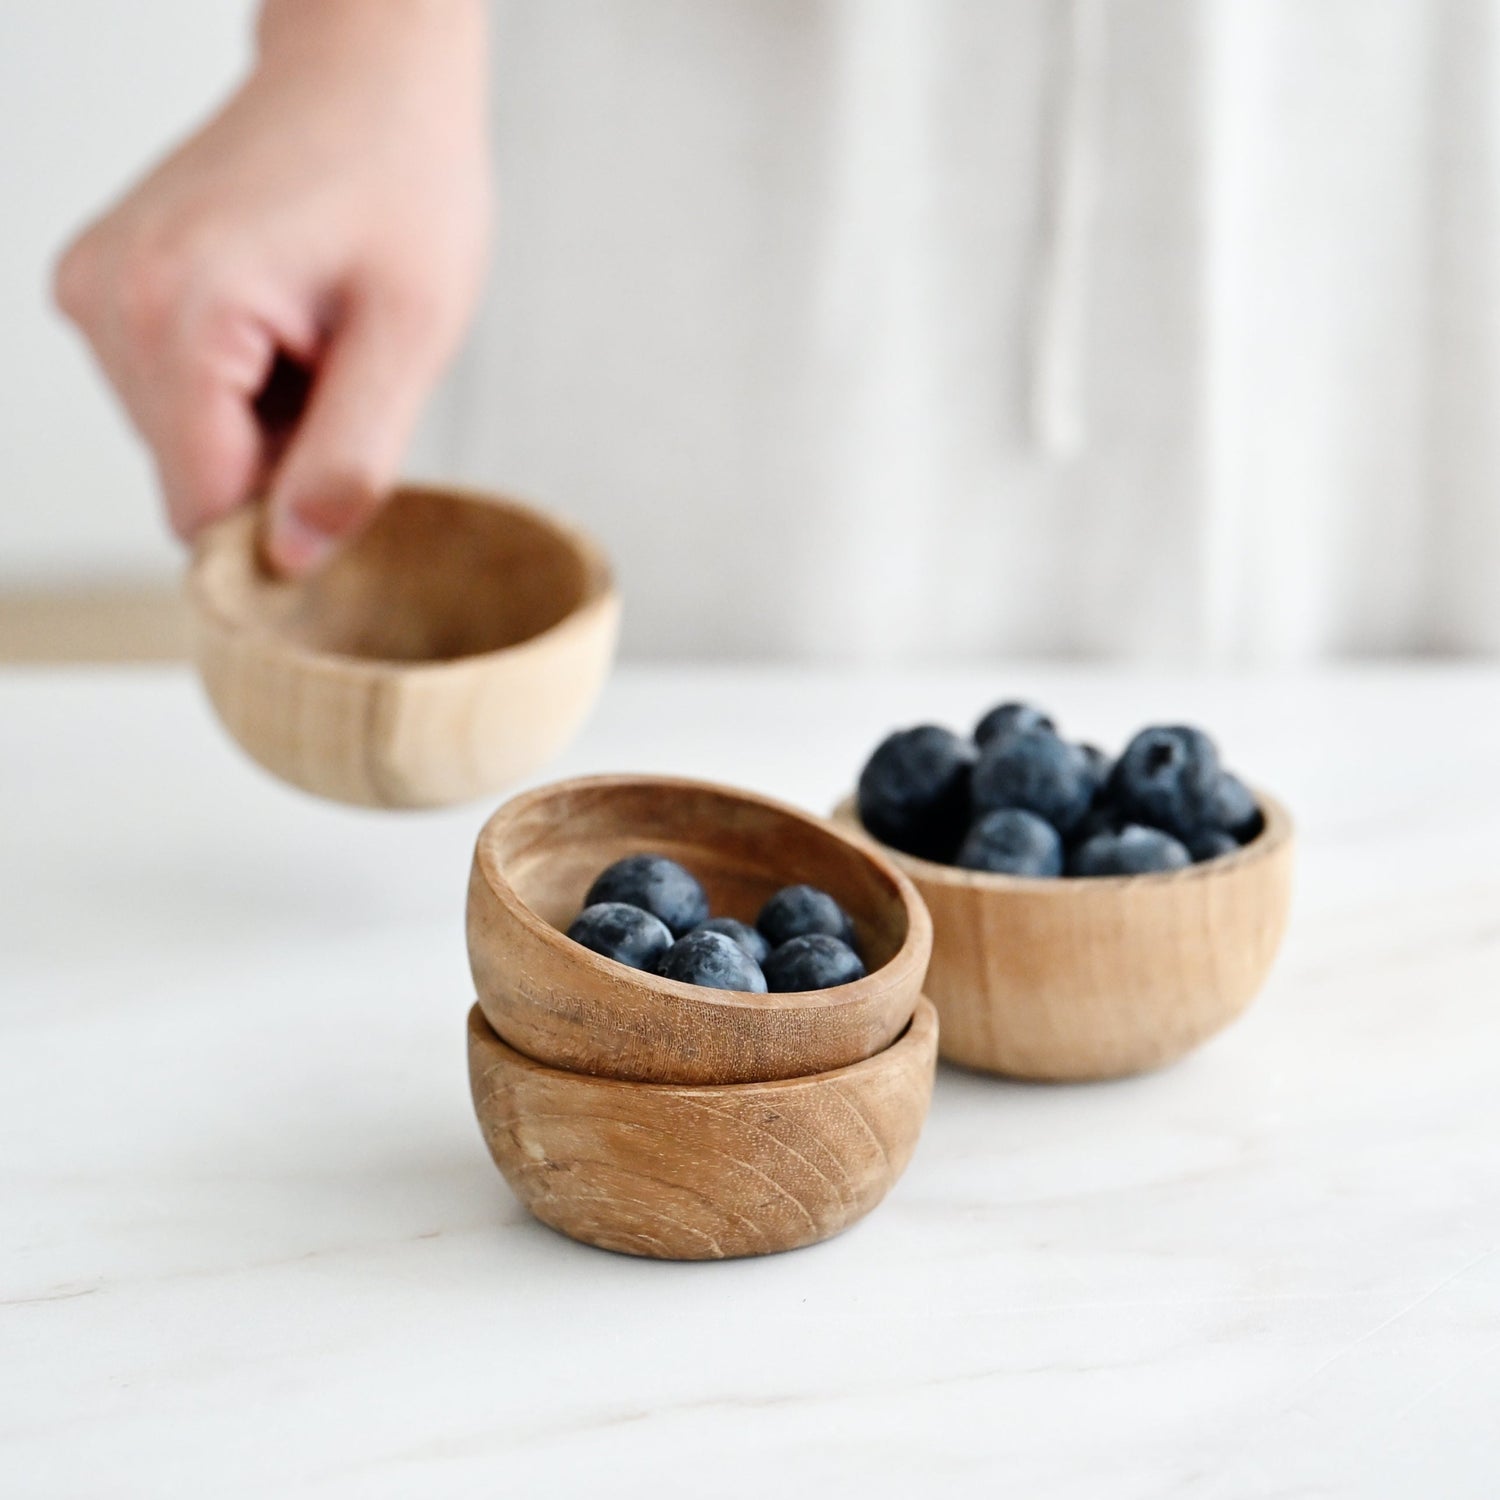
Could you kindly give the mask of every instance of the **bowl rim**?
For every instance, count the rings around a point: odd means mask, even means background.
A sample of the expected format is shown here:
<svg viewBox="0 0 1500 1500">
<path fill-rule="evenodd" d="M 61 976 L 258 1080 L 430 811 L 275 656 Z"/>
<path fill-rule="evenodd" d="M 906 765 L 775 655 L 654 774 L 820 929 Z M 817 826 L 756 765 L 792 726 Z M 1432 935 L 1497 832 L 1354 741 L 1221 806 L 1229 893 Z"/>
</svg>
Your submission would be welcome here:
<svg viewBox="0 0 1500 1500">
<path fill-rule="evenodd" d="M 258 538 L 265 502 L 240 507 L 206 529 L 194 543 L 185 578 L 185 592 L 193 613 L 225 635 L 259 646 L 263 654 L 308 671 L 321 671 L 368 680 L 453 675 L 506 660 L 513 660 L 551 645 L 557 639 L 592 627 L 596 617 L 618 614 L 620 600 L 611 562 L 599 543 L 580 527 L 510 494 L 470 487 L 412 481 L 393 486 L 386 505 L 408 496 L 427 496 L 518 514 L 537 524 L 583 562 L 585 577 L 584 592 L 577 604 L 551 625 L 517 642 L 452 658 L 408 660 L 366 657 L 323 650 L 296 641 L 260 621 L 232 615 L 205 583 L 210 564 L 222 551 L 240 546 L 242 533 L 247 533 L 252 546 Z"/>
<path fill-rule="evenodd" d="M 874 848 L 829 819 L 759 793 L 706 780 L 662 774 L 611 773 L 568 778 L 538 786 L 505 801 L 484 823 L 476 838 L 472 865 L 493 896 L 534 939 L 550 946 L 565 944 L 567 956 L 604 982 L 620 982 L 623 974 L 646 991 L 704 1006 L 763 1011 L 836 1008 L 856 997 L 865 998 L 877 976 L 884 976 L 880 989 L 901 985 L 915 966 L 925 967 L 932 948 L 932 920 L 914 881 L 880 848 Z M 738 801 L 800 822 L 839 842 L 870 862 L 895 891 L 906 915 L 906 933 L 899 948 L 884 964 L 845 984 L 820 990 L 766 993 L 719 989 L 673 980 L 608 959 L 576 942 L 529 907 L 500 869 L 492 846 L 503 823 L 560 794 L 586 790 L 606 791 L 625 787 L 697 792 Z"/>
<path fill-rule="evenodd" d="M 923 1051 L 930 1045 L 936 1058 L 939 1020 L 935 1004 L 923 993 L 919 995 L 912 1016 L 890 1043 L 871 1055 L 837 1068 L 782 1078 L 719 1083 L 676 1083 L 656 1081 L 636 1081 L 564 1069 L 536 1060 L 508 1043 L 491 1025 L 477 999 L 469 1010 L 467 1029 L 471 1045 L 475 1039 L 504 1050 L 521 1073 L 568 1080 L 570 1084 L 607 1092 L 628 1091 L 633 1098 L 645 1094 L 680 1097 L 731 1094 L 745 1099 L 836 1084 L 866 1074 L 876 1074 L 907 1063 L 909 1053 Z"/>
<path fill-rule="evenodd" d="M 833 814 L 834 821 L 851 828 L 917 879 L 934 885 L 985 892 L 1064 896 L 1084 891 L 1165 886 L 1212 879 L 1234 873 L 1275 856 L 1295 839 L 1295 823 L 1284 803 L 1255 784 L 1250 785 L 1264 819 L 1264 827 L 1256 837 L 1235 851 L 1176 870 L 1105 876 L 1026 877 L 966 869 L 921 858 L 885 844 L 868 831 L 859 816 L 856 793 L 851 792 L 838 803 Z"/>
</svg>

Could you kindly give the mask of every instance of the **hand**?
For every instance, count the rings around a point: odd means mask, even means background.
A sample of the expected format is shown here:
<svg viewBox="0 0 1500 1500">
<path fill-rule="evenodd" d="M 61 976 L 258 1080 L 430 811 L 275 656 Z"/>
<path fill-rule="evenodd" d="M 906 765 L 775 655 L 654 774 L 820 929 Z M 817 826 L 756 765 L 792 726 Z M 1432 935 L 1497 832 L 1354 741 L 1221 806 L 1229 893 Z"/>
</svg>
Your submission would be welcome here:
<svg viewBox="0 0 1500 1500">
<path fill-rule="evenodd" d="M 265 556 L 280 571 L 299 575 L 319 566 L 343 538 L 367 522 L 394 479 L 424 401 L 464 333 L 482 282 L 490 205 L 485 98 L 486 62 L 482 0 L 266 0 L 256 68 L 225 108 L 74 242 L 55 273 L 57 303 L 84 333 L 156 460 L 170 520 L 183 539 L 270 487 Z M 290 387 L 310 384 L 306 397 L 275 417 Z"/>
</svg>

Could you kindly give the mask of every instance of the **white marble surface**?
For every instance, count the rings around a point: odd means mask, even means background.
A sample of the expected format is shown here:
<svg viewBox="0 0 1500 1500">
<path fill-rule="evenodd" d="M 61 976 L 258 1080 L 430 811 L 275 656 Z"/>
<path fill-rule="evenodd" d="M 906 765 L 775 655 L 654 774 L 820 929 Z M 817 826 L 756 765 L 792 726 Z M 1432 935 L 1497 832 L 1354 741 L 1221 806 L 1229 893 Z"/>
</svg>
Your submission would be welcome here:
<svg viewBox="0 0 1500 1500">
<path fill-rule="evenodd" d="M 1037 693 L 1080 733 L 1109 738 L 1158 715 L 1201 719 L 1300 815 L 1305 841 L 1293 931 L 1272 984 L 1244 1022 L 1165 1075 L 1097 1088 L 1028 1088 L 943 1070 L 929 1126 L 910 1171 L 877 1215 L 830 1245 L 763 1261 L 685 1267 L 639 1262 L 575 1246 L 526 1219 L 487 1160 L 469 1111 L 462 1041 L 469 992 L 460 923 L 469 848 L 482 808 L 422 817 L 363 814 L 312 803 L 253 772 L 221 737 L 184 673 L 0 675 L 0 1489 L 7 1497 L 513 1495 L 1006 1494 L 1030 1497 L 1484 1497 L 1500 1490 L 1500 672 L 1366 669 L 1328 677 L 1240 682 L 1000 669 L 928 679 L 621 671 L 587 734 L 554 772 L 633 768 L 709 774 L 826 808 L 881 728 L 917 717 L 966 718 L 999 693 Z"/>
</svg>

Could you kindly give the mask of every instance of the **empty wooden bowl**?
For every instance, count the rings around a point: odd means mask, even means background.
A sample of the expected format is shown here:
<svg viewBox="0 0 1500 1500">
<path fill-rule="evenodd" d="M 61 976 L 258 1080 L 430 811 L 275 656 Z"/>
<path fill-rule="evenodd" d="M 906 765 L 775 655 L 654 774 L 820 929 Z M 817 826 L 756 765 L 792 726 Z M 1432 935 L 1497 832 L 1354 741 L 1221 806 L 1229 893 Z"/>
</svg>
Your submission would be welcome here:
<svg viewBox="0 0 1500 1500">
<path fill-rule="evenodd" d="M 560 1071 L 529 1059 L 499 1040 L 476 1005 L 469 1017 L 469 1064 L 474 1102 L 488 1148 L 513 1192 L 538 1219 L 574 1239 L 606 1249 L 663 1259 L 704 1260 L 769 1253 L 809 1245 L 840 1233 L 875 1208 L 903 1171 L 913 1153 L 930 1101 L 936 1057 L 937 1017 L 925 999 L 901 1037 L 878 1055 L 836 1071 L 772 1082 L 719 1086 L 639 1084 Z"/>
<path fill-rule="evenodd" d="M 1103 1079 L 1150 1070 L 1175 1060 L 1238 1017 L 1262 987 L 1282 939 L 1288 918 L 1294 845 L 1292 822 L 1280 803 L 1260 797 L 1267 824 L 1259 837 L 1236 853 L 1179 871 L 1131 877 L 1040 880 L 979 873 L 918 859 L 879 846 L 913 879 L 931 912 L 935 937 L 926 990 L 941 1015 L 943 1057 L 963 1066 L 1016 1077 L 1056 1081 Z M 838 807 L 834 820 L 863 832 L 852 798 Z"/>
<path fill-rule="evenodd" d="M 319 796 L 374 807 L 419 807 L 469 801 L 508 785 L 547 761 L 574 735 L 598 695 L 613 656 L 620 610 L 607 563 L 597 547 L 581 534 L 520 504 L 447 490 L 410 488 L 398 491 L 367 529 L 317 575 L 301 583 L 272 579 L 259 566 L 256 513 L 242 510 L 211 529 L 197 548 L 187 582 L 198 667 L 217 713 L 230 733 L 257 762 L 279 777 Z"/>
<path fill-rule="evenodd" d="M 932 923 L 913 886 L 883 855 L 820 819 L 752 793 L 669 777 L 611 776 L 566 781 L 520 795 L 497 811 L 478 836 L 471 873 L 467 924 L 470 961 L 481 1008 L 493 1029 L 519 1052 L 553 1067 L 612 1078 L 680 1084 L 734 1083 L 792 1077 L 843 1067 L 882 1051 L 904 1029 L 917 1005 L 931 949 Z M 848 985 L 806 993 L 758 994 L 717 990 L 667 980 L 603 958 L 565 936 L 596 876 L 615 860 L 643 851 L 680 861 L 703 883 L 715 913 L 753 922 L 765 899 L 780 886 L 807 882 L 832 894 L 854 920 L 868 975 Z"/>
</svg>

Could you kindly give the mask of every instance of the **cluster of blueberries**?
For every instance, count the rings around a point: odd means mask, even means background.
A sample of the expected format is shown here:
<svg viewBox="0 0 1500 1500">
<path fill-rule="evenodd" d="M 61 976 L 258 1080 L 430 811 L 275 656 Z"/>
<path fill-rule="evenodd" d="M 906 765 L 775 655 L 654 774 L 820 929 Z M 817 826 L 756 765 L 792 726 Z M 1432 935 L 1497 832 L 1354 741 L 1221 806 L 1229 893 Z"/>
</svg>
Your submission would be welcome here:
<svg viewBox="0 0 1500 1500">
<path fill-rule="evenodd" d="M 641 853 L 617 861 L 600 874 L 586 895 L 584 909 L 568 929 L 568 937 L 606 958 L 680 982 L 721 989 L 756 992 L 799 992 L 835 987 L 863 977 L 866 971 L 858 953 L 853 922 L 832 896 L 810 885 L 792 885 L 776 891 L 762 907 L 754 926 L 728 917 L 713 917 L 702 884 L 683 866 L 660 855 Z"/>
<path fill-rule="evenodd" d="M 880 744 L 861 773 L 857 804 L 864 827 L 879 840 L 906 853 L 969 869 L 1029 877 L 1130 875 L 1177 869 L 1233 852 L 1260 834 L 1264 818 L 1253 794 L 1240 779 L 1222 767 L 1214 741 L 1199 729 L 1179 725 L 1142 729 L 1114 762 L 1095 747 L 1062 739 L 1052 719 L 1031 705 L 1005 702 L 983 715 L 970 739 L 932 724 L 895 732 Z"/>
</svg>

